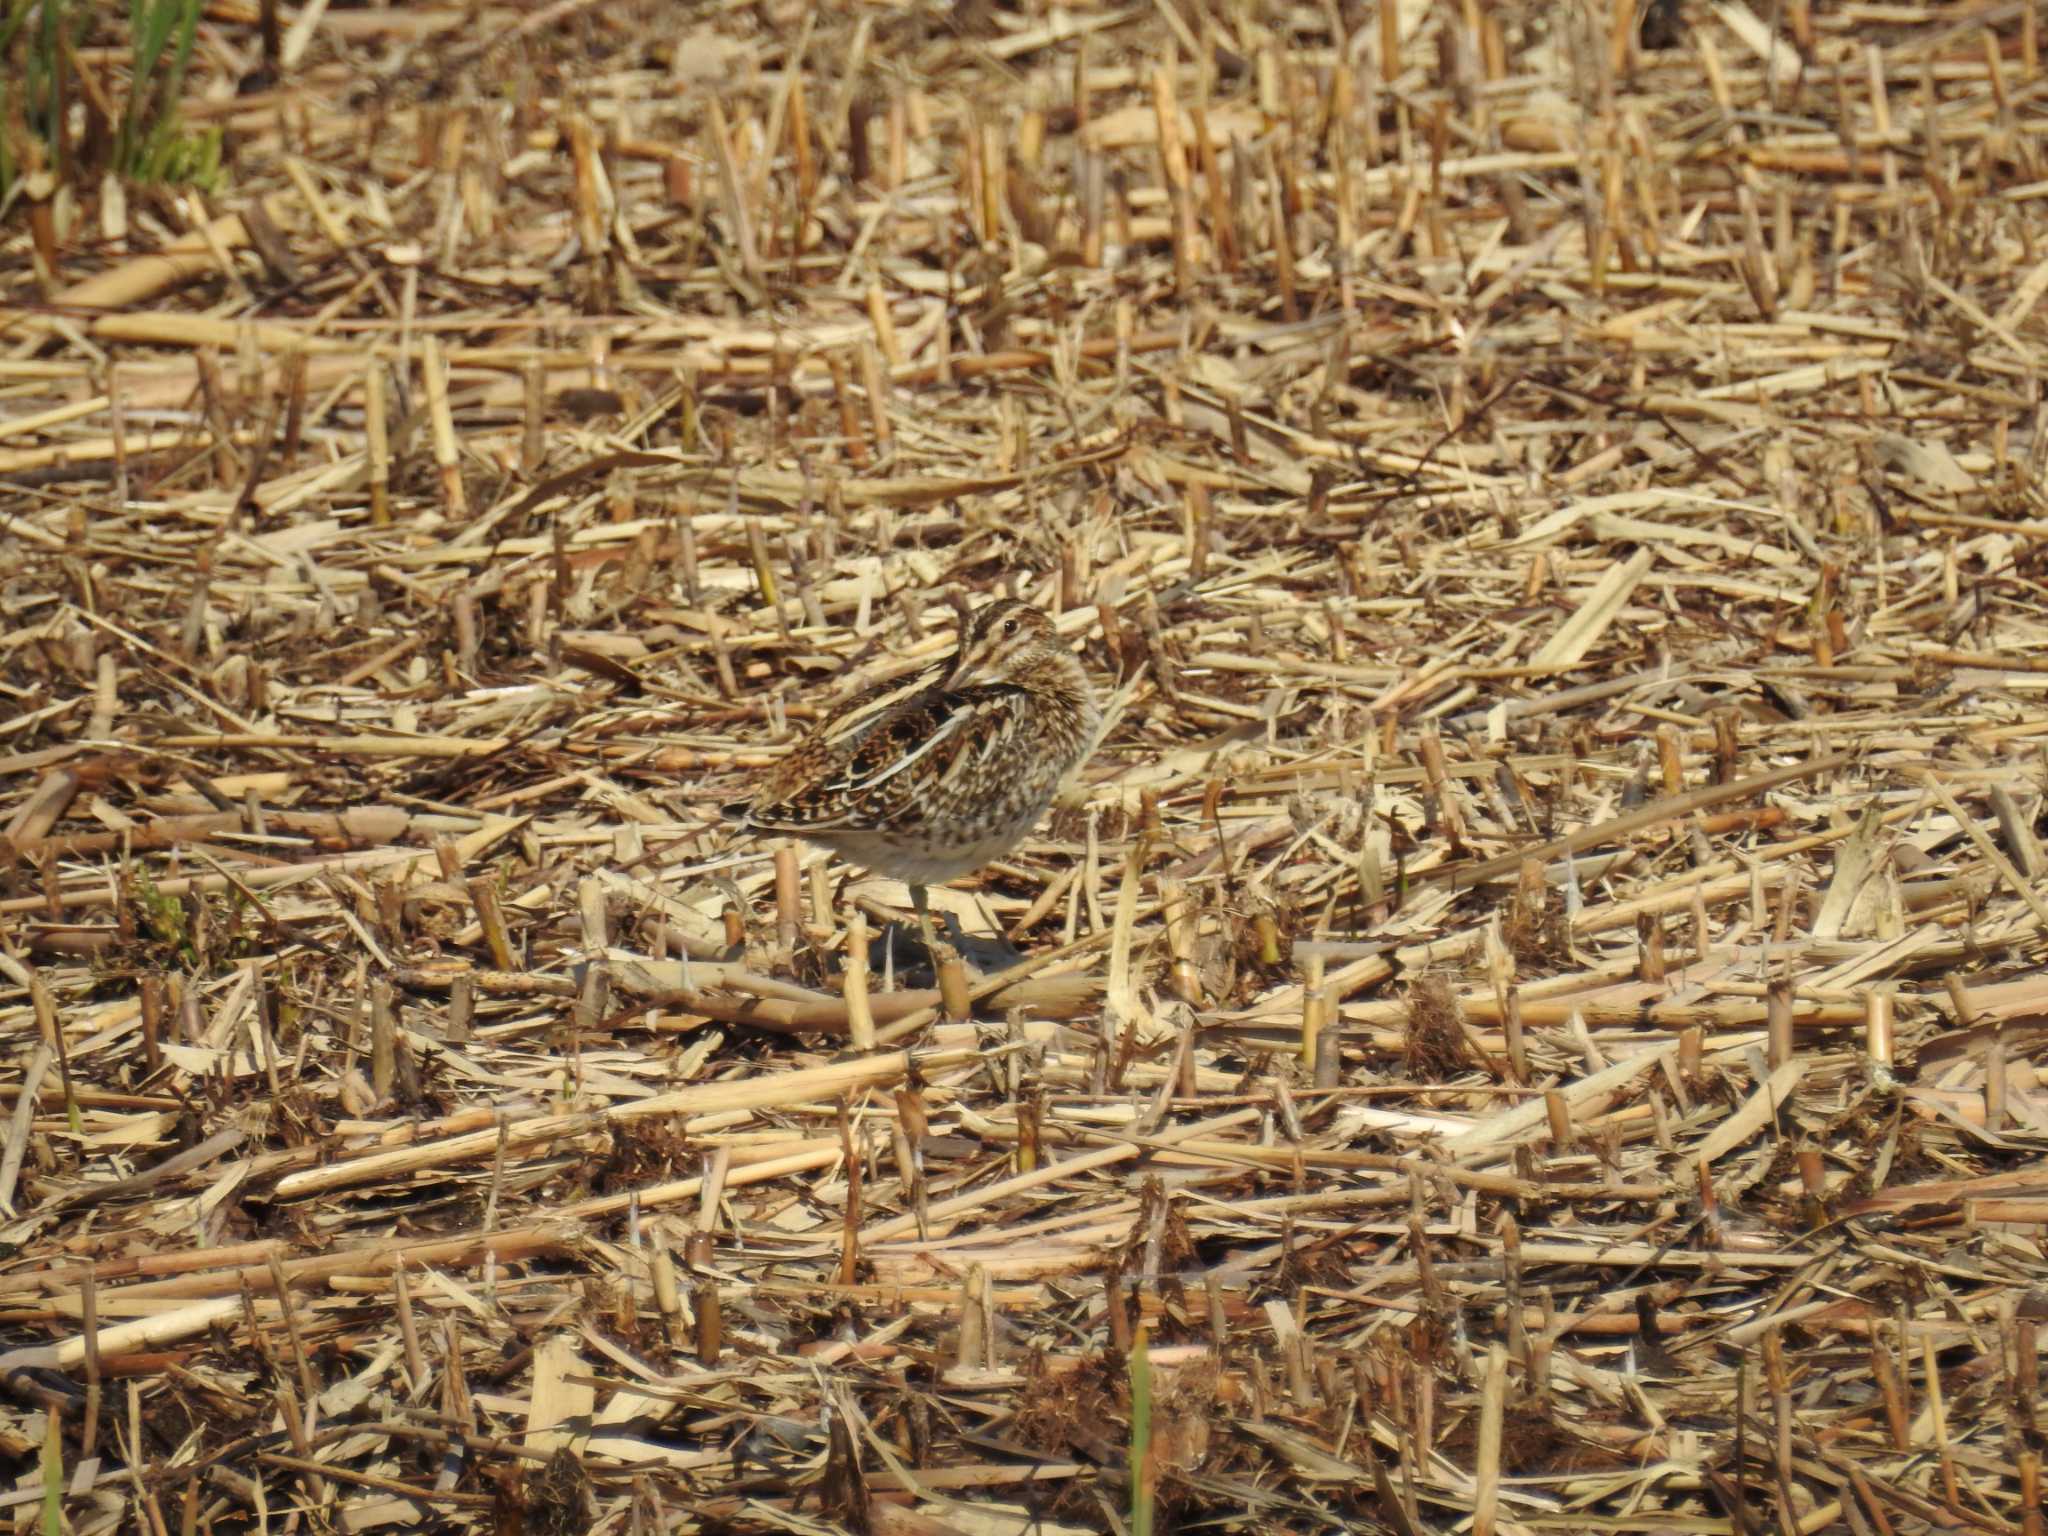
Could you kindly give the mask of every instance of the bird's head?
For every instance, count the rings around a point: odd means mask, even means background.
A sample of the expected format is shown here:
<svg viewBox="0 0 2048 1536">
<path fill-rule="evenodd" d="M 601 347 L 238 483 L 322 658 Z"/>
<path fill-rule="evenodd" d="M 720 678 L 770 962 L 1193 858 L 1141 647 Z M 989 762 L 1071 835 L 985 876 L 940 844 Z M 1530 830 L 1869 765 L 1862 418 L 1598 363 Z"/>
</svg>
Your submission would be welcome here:
<svg viewBox="0 0 2048 1536">
<path fill-rule="evenodd" d="M 954 686 L 999 684 L 1016 682 L 1062 650 L 1053 621 L 1043 611 L 1015 599 L 1001 598 L 963 617 L 960 643 L 947 681 Z"/>
</svg>

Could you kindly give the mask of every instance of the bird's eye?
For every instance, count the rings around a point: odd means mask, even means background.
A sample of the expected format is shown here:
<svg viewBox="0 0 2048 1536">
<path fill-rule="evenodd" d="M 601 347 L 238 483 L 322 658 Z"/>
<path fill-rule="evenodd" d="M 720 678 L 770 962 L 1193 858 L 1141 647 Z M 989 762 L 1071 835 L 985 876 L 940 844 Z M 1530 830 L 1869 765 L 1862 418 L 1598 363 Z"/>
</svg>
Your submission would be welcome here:
<svg viewBox="0 0 2048 1536">
<path fill-rule="evenodd" d="M 1004 620 L 1000 627 L 1000 633 L 1006 637 L 1016 634 L 1019 628 L 1019 621 L 1013 617 Z"/>
</svg>

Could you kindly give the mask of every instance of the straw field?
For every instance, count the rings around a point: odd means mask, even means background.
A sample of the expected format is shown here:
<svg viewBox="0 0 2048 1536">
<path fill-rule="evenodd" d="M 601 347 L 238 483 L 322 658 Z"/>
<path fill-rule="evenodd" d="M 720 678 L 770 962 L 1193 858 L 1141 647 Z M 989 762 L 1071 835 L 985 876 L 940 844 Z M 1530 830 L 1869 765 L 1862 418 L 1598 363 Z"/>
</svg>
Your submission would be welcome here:
<svg viewBox="0 0 2048 1536">
<path fill-rule="evenodd" d="M 1621 0 L 548 3 L 210 3 L 182 79 L 182 129 L 218 137 L 219 173 L 154 184 L 86 174 L 93 131 L 133 68 L 119 16 L 92 16 L 63 53 L 72 106 L 54 145 L 0 123 L 30 167 L 0 230 L 0 1498 L 16 1531 L 645 1533 L 1952 1532 L 2042 1536 L 2048 1257 L 2048 503 L 2048 91 L 2035 1 Z M 963 939 L 936 969 L 895 938 L 906 888 L 718 820 L 840 698 L 948 655 L 956 607 L 1003 591 L 1053 613 L 1114 713 L 1099 751 L 1015 853 L 933 895 Z"/>
</svg>

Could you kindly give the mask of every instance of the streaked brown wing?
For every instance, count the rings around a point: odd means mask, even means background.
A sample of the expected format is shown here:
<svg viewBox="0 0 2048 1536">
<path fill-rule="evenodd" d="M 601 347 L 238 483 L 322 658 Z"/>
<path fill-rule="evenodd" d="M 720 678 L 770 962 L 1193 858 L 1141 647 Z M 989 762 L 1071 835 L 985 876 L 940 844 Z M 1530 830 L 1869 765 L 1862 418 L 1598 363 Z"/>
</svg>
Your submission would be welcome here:
<svg viewBox="0 0 2048 1536">
<path fill-rule="evenodd" d="M 909 751 L 859 783 L 856 794 L 858 824 L 884 830 L 912 827 L 934 820 L 944 823 L 955 819 L 963 801 L 969 804 L 985 799 L 996 786 L 989 773 L 999 745 L 1015 729 L 1020 691 L 1008 685 L 984 685 L 949 691 L 942 696 L 943 719 L 938 708 L 927 712 L 916 722 L 919 738 Z"/>
<path fill-rule="evenodd" d="M 749 809 L 748 820 L 759 828 L 794 831 L 892 827 L 914 817 L 918 806 L 946 793 L 962 772 L 971 772 L 1006 726 L 1017 690 L 1003 684 L 947 691 L 927 690 L 875 705 L 865 695 L 802 744 Z M 859 711 L 865 715 L 850 730 L 842 723 Z"/>
<path fill-rule="evenodd" d="M 799 830 L 836 824 L 844 808 L 823 792 L 823 786 L 839 775 L 842 767 L 876 731 L 885 727 L 893 715 L 914 711 L 924 694 L 935 690 L 941 675 L 932 668 L 919 673 L 874 685 L 851 697 L 815 728 L 770 772 L 750 802 L 727 808 L 727 814 L 765 829 Z"/>
</svg>

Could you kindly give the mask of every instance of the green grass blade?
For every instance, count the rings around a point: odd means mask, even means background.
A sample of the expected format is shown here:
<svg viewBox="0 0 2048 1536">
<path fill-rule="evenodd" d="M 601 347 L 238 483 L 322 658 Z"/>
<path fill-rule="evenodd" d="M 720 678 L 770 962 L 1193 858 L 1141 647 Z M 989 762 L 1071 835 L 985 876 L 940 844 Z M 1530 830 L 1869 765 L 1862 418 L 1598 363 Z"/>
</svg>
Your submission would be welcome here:
<svg viewBox="0 0 2048 1536">
<path fill-rule="evenodd" d="M 1129 1359 L 1131 1394 L 1131 1434 L 1130 1451 L 1132 1498 L 1131 1523 L 1132 1536 L 1151 1536 L 1153 1525 L 1154 1486 L 1150 1452 L 1151 1444 L 1152 1387 L 1146 1331 L 1139 1328 Z"/>
<path fill-rule="evenodd" d="M 117 163 L 124 175 L 142 181 L 210 179 L 214 168 L 204 144 L 181 134 L 179 104 L 194 47 L 202 0 L 130 0 L 131 80 L 116 137 Z"/>
<path fill-rule="evenodd" d="M 62 1446 L 62 1423 L 59 1414 L 50 1411 L 46 1416 L 46 1431 L 42 1448 L 41 1465 L 43 1487 L 42 1536 L 64 1536 L 64 1525 L 61 1512 L 63 1487 Z"/>
<path fill-rule="evenodd" d="M 14 0 L 5 12 L 0 14 L 0 52 L 10 49 L 26 21 L 33 0 Z"/>
</svg>

